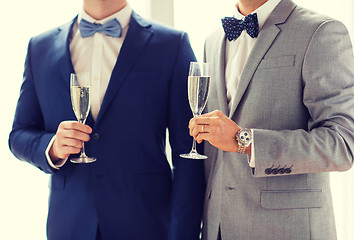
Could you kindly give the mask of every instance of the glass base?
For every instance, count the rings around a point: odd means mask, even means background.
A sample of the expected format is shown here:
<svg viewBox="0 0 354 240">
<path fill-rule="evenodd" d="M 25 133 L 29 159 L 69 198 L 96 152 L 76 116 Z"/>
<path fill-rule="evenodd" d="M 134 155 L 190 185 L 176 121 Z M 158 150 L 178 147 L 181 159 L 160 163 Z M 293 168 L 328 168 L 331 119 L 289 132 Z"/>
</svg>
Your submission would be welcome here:
<svg viewBox="0 0 354 240">
<path fill-rule="evenodd" d="M 73 163 L 91 163 L 96 161 L 96 158 L 90 157 L 79 157 L 77 158 L 73 158 L 69 160 Z"/>
<path fill-rule="evenodd" d="M 199 154 L 196 152 L 191 152 L 187 154 L 180 154 L 180 157 L 184 158 L 195 159 L 207 159 L 208 157 L 204 155 Z"/>
</svg>

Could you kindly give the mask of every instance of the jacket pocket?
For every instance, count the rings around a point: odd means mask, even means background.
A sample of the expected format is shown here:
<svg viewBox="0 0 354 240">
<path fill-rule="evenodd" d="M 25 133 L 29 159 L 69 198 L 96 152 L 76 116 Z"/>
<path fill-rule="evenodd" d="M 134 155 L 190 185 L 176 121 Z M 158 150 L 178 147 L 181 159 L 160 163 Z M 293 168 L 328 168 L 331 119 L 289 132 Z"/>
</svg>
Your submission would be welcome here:
<svg viewBox="0 0 354 240">
<path fill-rule="evenodd" d="M 276 68 L 286 67 L 295 65 L 295 55 L 288 55 L 286 56 L 274 57 L 266 58 L 262 59 L 262 60 L 259 66 L 259 69 Z"/>
<path fill-rule="evenodd" d="M 324 201 L 323 196 L 322 190 L 318 189 L 310 189 L 312 190 L 304 189 L 300 189 L 296 190 L 266 190 L 261 192 L 261 206 L 266 209 L 290 209 L 313 208 L 318 208 L 322 207 Z"/>
</svg>

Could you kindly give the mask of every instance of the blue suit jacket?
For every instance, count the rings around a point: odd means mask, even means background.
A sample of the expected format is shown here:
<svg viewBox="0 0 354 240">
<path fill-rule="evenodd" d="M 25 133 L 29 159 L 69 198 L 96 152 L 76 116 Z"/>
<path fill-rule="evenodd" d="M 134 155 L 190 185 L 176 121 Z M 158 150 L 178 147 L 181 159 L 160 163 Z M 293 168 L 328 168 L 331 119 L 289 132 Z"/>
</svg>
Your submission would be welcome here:
<svg viewBox="0 0 354 240">
<path fill-rule="evenodd" d="M 187 99 L 187 77 L 189 62 L 195 60 L 187 34 L 151 22 L 142 18 L 133 12 L 128 32 L 115 67 L 96 122 L 89 115 L 87 123 L 94 129 L 90 141 L 85 144 L 88 155 L 97 157 L 97 162 L 90 164 L 73 164 L 69 161 L 58 171 L 54 170 L 48 165 L 45 155 L 45 149 L 62 121 L 76 119 L 71 106 L 70 99 L 69 76 L 74 71 L 70 56 L 69 45 L 71 28 L 76 18 L 70 23 L 32 38 L 29 44 L 25 66 L 24 79 L 9 140 L 10 148 L 16 157 L 32 164 L 47 173 L 51 173 L 50 196 L 47 229 L 48 238 L 52 240 L 80 239 L 87 240 L 95 238 L 98 225 L 103 239 L 133 240 L 198 239 L 204 190 L 203 162 L 181 159 L 178 154 L 190 151 L 192 138 L 188 135 L 188 122 L 191 116 Z M 172 174 L 165 153 L 165 129 L 169 128 L 169 137 L 172 150 L 174 170 Z"/>
</svg>

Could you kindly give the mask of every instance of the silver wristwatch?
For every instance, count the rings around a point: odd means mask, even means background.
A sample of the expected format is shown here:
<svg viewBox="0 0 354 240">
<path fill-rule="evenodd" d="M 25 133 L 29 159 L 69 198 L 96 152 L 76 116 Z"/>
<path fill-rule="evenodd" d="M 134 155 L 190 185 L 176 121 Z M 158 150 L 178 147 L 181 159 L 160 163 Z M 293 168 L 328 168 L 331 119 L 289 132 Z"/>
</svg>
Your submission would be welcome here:
<svg viewBox="0 0 354 240">
<path fill-rule="evenodd" d="M 239 130 L 236 135 L 236 139 L 238 143 L 238 148 L 237 152 L 240 153 L 245 153 L 246 148 L 250 145 L 253 141 L 252 131 L 250 129 L 244 128 Z"/>
</svg>

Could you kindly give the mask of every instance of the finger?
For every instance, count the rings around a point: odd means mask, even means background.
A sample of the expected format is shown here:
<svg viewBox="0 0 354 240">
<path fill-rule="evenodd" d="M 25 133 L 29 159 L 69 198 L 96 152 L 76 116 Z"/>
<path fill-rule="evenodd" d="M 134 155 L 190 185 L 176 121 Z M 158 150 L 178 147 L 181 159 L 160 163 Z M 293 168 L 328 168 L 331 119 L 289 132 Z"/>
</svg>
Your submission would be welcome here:
<svg viewBox="0 0 354 240">
<path fill-rule="evenodd" d="M 77 130 L 69 129 L 59 129 L 56 135 L 57 135 L 57 137 L 61 142 L 65 142 L 67 138 L 68 139 L 74 139 L 80 141 L 84 141 L 86 142 L 90 140 L 90 138 L 89 134 Z"/>
<path fill-rule="evenodd" d="M 194 138 L 193 136 L 194 140 L 197 140 L 195 141 L 199 144 L 203 142 L 203 139 L 198 138 L 198 136 L 197 134 Z"/>
<path fill-rule="evenodd" d="M 202 133 L 210 133 L 210 131 L 211 131 L 213 127 L 210 125 L 205 124 L 201 124 L 196 126 L 195 127 L 191 132 L 191 136 L 195 137 Z"/>
<path fill-rule="evenodd" d="M 190 128 L 190 135 L 194 137 L 200 132 L 200 125 L 196 124 L 196 118 L 195 118 L 191 120 L 190 123 L 189 130 Z"/>
<path fill-rule="evenodd" d="M 208 133 L 200 133 L 196 136 L 195 140 L 199 143 L 200 143 L 204 140 L 209 141 L 210 134 Z"/>
<path fill-rule="evenodd" d="M 84 141 L 86 142 L 90 140 L 90 137 L 88 133 L 87 135 L 87 133 L 76 130 L 68 130 L 66 136 L 68 138 L 70 138 L 75 139 L 80 141 Z"/>
<path fill-rule="evenodd" d="M 224 115 L 225 115 L 222 111 L 218 110 L 214 110 L 214 111 L 200 115 L 200 117 L 216 117 L 216 116 L 220 117 Z"/>
<path fill-rule="evenodd" d="M 66 159 L 69 155 L 74 154 L 80 153 L 81 149 L 81 147 L 77 148 L 78 147 L 67 146 L 65 146 L 61 149 L 64 155 L 65 153 L 66 157 L 65 157 Z"/>
<path fill-rule="evenodd" d="M 200 129 L 200 133 L 208 133 L 210 128 L 211 128 L 210 125 L 206 124 L 200 124 L 202 125 L 198 125 Z"/>
<path fill-rule="evenodd" d="M 92 128 L 89 126 L 76 121 L 66 121 L 61 124 L 64 129 L 69 130 L 75 130 L 83 132 L 89 134 L 92 132 Z"/>
<path fill-rule="evenodd" d="M 56 138 L 50 151 L 50 155 L 52 159 L 66 159 L 70 154 L 74 154 L 79 153 L 81 148 L 81 144 L 79 143 L 80 144 L 75 143 L 70 145 L 76 145 L 74 146 L 70 146 L 66 145 L 61 142 L 60 142 L 58 138 Z"/>
<path fill-rule="evenodd" d="M 193 117 L 195 118 L 190 119 L 188 127 L 191 129 L 195 127 L 196 123 L 196 118 L 198 117 Z"/>
<path fill-rule="evenodd" d="M 193 118 L 191 119 L 190 120 L 188 126 L 188 127 L 190 131 L 190 136 L 191 134 L 191 133 L 195 125 L 194 122 Z"/>
<path fill-rule="evenodd" d="M 194 137 L 194 138 L 201 132 L 203 132 L 204 125 L 193 125 L 195 126 L 191 129 L 190 130 L 190 135 Z"/>
<path fill-rule="evenodd" d="M 220 118 L 216 116 L 206 117 L 208 116 L 201 116 L 197 117 L 194 121 L 194 124 L 199 125 L 203 124 L 204 125 L 216 124 L 217 122 Z"/>
<path fill-rule="evenodd" d="M 196 128 L 199 126 L 195 126 L 192 128 L 190 128 L 190 136 L 194 137 L 195 138 L 196 137 L 198 133 L 198 129 Z"/>
<path fill-rule="evenodd" d="M 80 149 L 82 146 L 82 142 L 83 141 L 72 138 L 64 138 L 60 143 L 61 146 L 66 147 L 71 147 Z"/>
</svg>

